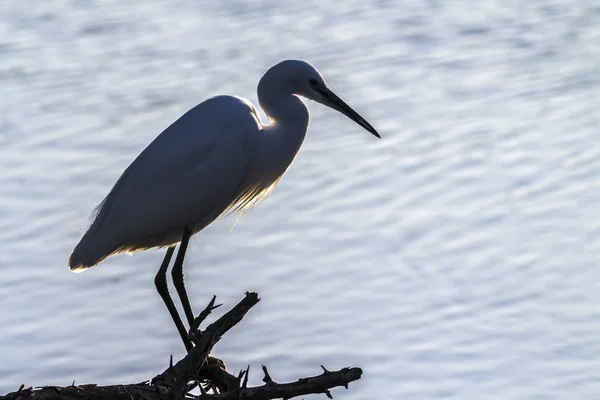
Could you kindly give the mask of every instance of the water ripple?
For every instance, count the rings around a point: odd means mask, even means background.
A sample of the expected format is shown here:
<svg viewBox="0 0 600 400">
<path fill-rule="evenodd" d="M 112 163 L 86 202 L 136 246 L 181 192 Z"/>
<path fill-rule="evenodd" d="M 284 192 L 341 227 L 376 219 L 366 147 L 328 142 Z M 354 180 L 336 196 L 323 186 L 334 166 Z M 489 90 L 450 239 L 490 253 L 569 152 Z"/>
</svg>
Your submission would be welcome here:
<svg viewBox="0 0 600 400">
<path fill-rule="evenodd" d="M 233 370 L 266 363 L 281 382 L 317 372 L 319 363 L 334 368 L 357 364 L 365 369 L 364 379 L 342 395 L 346 398 L 595 398 L 599 390 L 599 286 L 600 226 L 597 207 L 600 196 L 597 100 L 600 96 L 598 8 L 557 0 L 538 4 L 449 2 L 297 2 L 293 3 L 160 1 L 133 5 L 108 0 L 98 3 L 8 3 L 0 12 L 0 78 L 4 94 L 0 101 L 0 234 L 1 355 L 12 362 L 0 368 L 0 393 L 25 385 L 132 382 L 147 379 L 167 365 L 169 355 L 182 356 L 183 350 L 151 282 L 162 255 L 157 251 L 111 258 L 85 275 L 70 274 L 65 260 L 79 237 L 84 219 L 139 151 L 174 119 L 204 98 L 219 93 L 241 94 L 256 102 L 255 85 L 263 70 L 283 58 L 305 58 L 319 67 L 335 90 L 378 127 L 384 138 L 377 142 L 344 118 L 311 104 L 311 127 L 303 149 L 271 198 L 233 227 L 235 220 L 218 221 L 191 242 L 186 274 L 196 309 L 216 293 L 225 305 L 237 301 L 245 290 L 259 290 L 263 300 L 215 350 Z M 258 373 L 251 375 L 251 384 L 261 384 Z"/>
</svg>

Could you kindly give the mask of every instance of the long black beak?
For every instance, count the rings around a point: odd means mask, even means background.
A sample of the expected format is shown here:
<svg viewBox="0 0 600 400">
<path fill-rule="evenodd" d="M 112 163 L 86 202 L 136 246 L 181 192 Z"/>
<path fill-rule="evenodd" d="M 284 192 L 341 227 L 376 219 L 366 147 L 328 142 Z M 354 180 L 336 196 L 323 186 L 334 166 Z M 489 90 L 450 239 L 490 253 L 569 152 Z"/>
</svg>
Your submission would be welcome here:
<svg viewBox="0 0 600 400">
<path fill-rule="evenodd" d="M 332 108 L 342 113 L 372 134 L 378 138 L 381 138 L 377 131 L 361 116 L 342 100 L 326 86 L 322 86 L 320 87 L 313 87 L 313 89 L 320 93 L 324 97 L 324 101 L 319 101 L 323 104 Z"/>
</svg>

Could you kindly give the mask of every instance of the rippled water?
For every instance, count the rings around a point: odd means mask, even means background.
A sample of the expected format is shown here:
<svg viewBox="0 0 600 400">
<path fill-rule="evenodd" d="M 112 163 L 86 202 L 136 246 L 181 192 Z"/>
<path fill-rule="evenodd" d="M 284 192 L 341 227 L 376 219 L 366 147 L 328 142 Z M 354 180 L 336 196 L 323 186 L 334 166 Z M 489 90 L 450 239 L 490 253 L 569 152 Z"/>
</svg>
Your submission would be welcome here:
<svg viewBox="0 0 600 400">
<path fill-rule="evenodd" d="M 215 354 L 227 360 L 230 370 L 254 365 L 251 383 L 260 384 L 259 364 L 268 365 L 275 380 L 284 381 L 320 372 L 319 363 L 332 369 L 352 365 L 364 367 L 364 378 L 347 391 L 333 391 L 340 398 L 439 399 L 593 399 L 600 391 L 600 208 L 600 111 L 600 8 L 592 2 L 438 1 L 317 2 L 205 2 L 183 0 L 164 2 L 77 1 L 5 2 L 0 12 L 0 299 L 0 394 L 25 385 L 135 382 L 149 378 L 166 367 L 171 353 L 180 358 L 184 349 L 154 288 L 153 277 L 163 255 L 159 250 L 111 258 L 85 274 L 70 274 L 65 262 L 81 233 L 81 224 L 127 165 L 162 129 L 198 102 L 217 93 L 240 94 L 256 102 L 255 85 L 264 70 L 282 58 L 304 58 L 318 67 L 335 90 L 378 128 L 384 138 L 378 141 L 339 115 L 311 103 L 312 125 L 303 149 L 271 198 L 232 228 L 236 219 L 220 220 L 192 240 L 185 270 L 193 304 L 199 310 L 215 294 L 230 307 L 248 290 L 258 290 L 263 300 L 218 346 Z"/>
</svg>

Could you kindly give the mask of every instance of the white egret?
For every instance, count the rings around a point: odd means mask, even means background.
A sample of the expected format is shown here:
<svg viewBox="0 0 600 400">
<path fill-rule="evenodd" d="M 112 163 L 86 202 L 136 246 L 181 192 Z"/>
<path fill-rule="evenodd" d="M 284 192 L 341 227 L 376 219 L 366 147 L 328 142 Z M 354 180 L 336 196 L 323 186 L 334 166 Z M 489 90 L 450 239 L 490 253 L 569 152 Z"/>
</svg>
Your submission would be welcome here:
<svg viewBox="0 0 600 400">
<path fill-rule="evenodd" d="M 132 252 L 155 247 L 167 247 L 167 251 L 155 279 L 156 288 L 167 307 L 188 351 L 190 346 L 186 331 L 169 294 L 166 279 L 167 269 L 177 242 L 180 246 L 172 271 L 174 284 L 182 303 L 189 324 L 194 318 L 183 281 L 183 261 L 190 236 L 200 231 L 220 216 L 230 212 L 247 210 L 271 192 L 296 155 L 305 137 L 309 121 L 309 112 L 298 96 L 313 100 L 342 113 L 379 138 L 379 134 L 370 124 L 329 89 L 320 73 L 308 63 L 296 60 L 285 60 L 268 69 L 259 82 L 257 92 L 260 105 L 270 120 L 271 125 L 263 125 L 252 103 L 243 98 L 231 96 L 218 96 L 204 101 L 187 112 L 161 133 L 128 167 L 96 210 L 94 220 L 73 251 L 68 262 L 70 269 L 77 272 L 94 266 L 110 255 L 122 252 Z"/>
</svg>

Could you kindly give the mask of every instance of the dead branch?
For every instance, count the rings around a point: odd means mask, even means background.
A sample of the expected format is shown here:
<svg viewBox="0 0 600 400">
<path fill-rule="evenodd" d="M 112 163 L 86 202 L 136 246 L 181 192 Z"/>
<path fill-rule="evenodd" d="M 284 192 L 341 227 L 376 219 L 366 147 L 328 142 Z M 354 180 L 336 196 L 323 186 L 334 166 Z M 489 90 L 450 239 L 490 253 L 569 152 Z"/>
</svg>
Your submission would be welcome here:
<svg viewBox="0 0 600 400">
<path fill-rule="evenodd" d="M 187 399 L 210 400 L 263 400 L 279 398 L 288 399 L 302 395 L 323 393 L 331 398 L 330 389 L 339 386 L 347 387 L 350 382 L 360 379 L 362 372 L 360 368 L 344 368 L 338 371 L 328 371 L 323 367 L 324 372 L 320 375 L 299 379 L 295 382 L 285 383 L 275 383 L 264 365 L 263 368 L 265 385 L 255 387 L 247 387 L 249 368 L 240 372 L 238 376 L 228 373 L 223 362 L 209 355 L 215 345 L 227 331 L 240 322 L 246 314 L 260 299 L 256 293 L 247 293 L 244 299 L 204 330 L 199 329 L 201 324 L 216 307 L 214 296 L 209 304 L 197 317 L 190 330 L 190 337 L 194 345 L 190 352 L 174 365 L 172 357 L 166 370 L 148 381 L 135 384 L 101 386 L 95 385 L 48 386 L 36 388 L 27 388 L 23 385 L 16 391 L 0 397 L 0 400 L 80 400 L 84 399 L 105 400 L 174 400 Z M 189 392 L 196 387 L 200 388 L 200 394 L 195 397 Z"/>
</svg>

